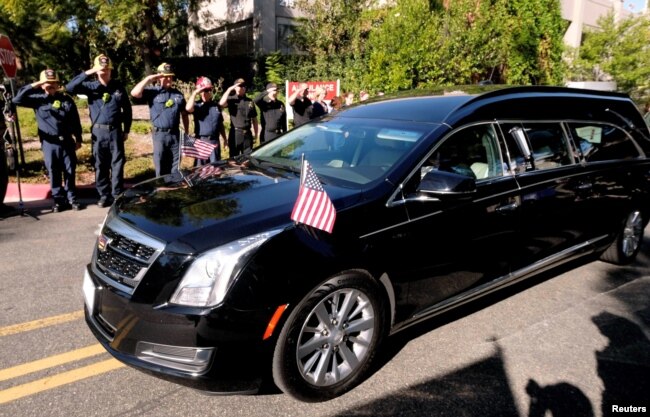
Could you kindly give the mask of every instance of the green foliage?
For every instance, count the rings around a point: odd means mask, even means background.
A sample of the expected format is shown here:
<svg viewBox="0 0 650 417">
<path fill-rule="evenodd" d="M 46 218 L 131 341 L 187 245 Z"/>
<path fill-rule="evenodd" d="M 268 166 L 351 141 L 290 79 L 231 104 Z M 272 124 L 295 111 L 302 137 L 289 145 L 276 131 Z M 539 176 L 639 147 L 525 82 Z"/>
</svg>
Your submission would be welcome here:
<svg viewBox="0 0 650 417">
<path fill-rule="evenodd" d="M 650 17 L 642 15 L 616 22 L 612 13 L 599 20 L 600 31 L 594 30 L 584 34 L 583 44 L 578 51 L 572 51 L 573 55 L 570 60 L 569 75 L 571 80 L 580 81 L 603 81 L 611 79 L 617 82 L 617 90 L 627 93 L 640 102 L 650 101 L 650 50 L 648 43 L 650 36 Z"/>
<path fill-rule="evenodd" d="M 38 127 L 36 121 L 34 110 L 24 107 L 16 107 L 18 118 L 20 130 L 21 137 L 25 138 L 30 137 L 38 137 Z"/>
<path fill-rule="evenodd" d="M 0 33 L 5 33 L 10 37 L 23 66 L 18 75 L 26 80 L 33 80 L 44 67 L 56 68 L 64 80 L 69 80 L 81 70 L 90 68 L 93 58 L 100 53 L 107 53 L 113 60 L 119 78 L 127 84 L 133 84 L 142 78 L 143 73 L 151 73 L 153 68 L 167 56 L 184 54 L 187 46 L 188 10 L 197 1 L 193 0 L 7 0 L 0 3 Z"/>
<path fill-rule="evenodd" d="M 152 128 L 151 127 L 151 123 L 148 121 L 134 120 L 131 127 L 131 132 L 137 134 L 147 134 L 151 133 Z"/>
<path fill-rule="evenodd" d="M 284 81 L 283 75 L 285 72 L 285 66 L 282 62 L 282 58 L 281 53 L 277 51 L 273 53 L 268 55 L 265 60 L 266 70 L 266 82 L 273 82 L 279 85 L 282 85 Z"/>
<path fill-rule="evenodd" d="M 285 58 L 288 77 L 295 80 L 341 78 L 344 91 L 365 89 L 371 92 L 388 92 L 416 88 L 428 88 L 439 85 L 469 84 L 488 79 L 496 83 L 521 84 L 561 84 L 565 68 L 562 60 L 564 24 L 560 13 L 559 0 L 455 0 L 451 2 L 428 0 L 397 0 L 393 3 L 358 1 L 327 0 L 316 2 L 304 1 L 299 4 L 307 9 L 315 18 L 303 23 L 298 38 L 307 55 Z"/>
</svg>

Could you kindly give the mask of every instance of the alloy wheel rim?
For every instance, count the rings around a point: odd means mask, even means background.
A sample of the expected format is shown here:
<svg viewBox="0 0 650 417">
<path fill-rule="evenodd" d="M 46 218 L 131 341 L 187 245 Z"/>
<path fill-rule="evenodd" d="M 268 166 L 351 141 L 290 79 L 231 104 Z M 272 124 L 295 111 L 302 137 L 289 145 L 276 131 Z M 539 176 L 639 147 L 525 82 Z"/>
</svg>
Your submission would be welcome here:
<svg viewBox="0 0 650 417">
<path fill-rule="evenodd" d="M 309 314 L 300 332 L 298 346 L 296 351 L 298 367 L 304 379 L 315 386 L 330 386 L 342 381 L 362 365 L 370 352 L 370 346 L 375 329 L 375 313 L 371 302 L 367 295 L 357 289 L 340 289 L 321 300 Z"/>
<path fill-rule="evenodd" d="M 627 218 L 623 233 L 621 244 L 621 249 L 625 256 L 629 257 L 633 255 L 639 246 L 643 232 L 643 223 L 640 211 L 633 211 Z"/>
</svg>

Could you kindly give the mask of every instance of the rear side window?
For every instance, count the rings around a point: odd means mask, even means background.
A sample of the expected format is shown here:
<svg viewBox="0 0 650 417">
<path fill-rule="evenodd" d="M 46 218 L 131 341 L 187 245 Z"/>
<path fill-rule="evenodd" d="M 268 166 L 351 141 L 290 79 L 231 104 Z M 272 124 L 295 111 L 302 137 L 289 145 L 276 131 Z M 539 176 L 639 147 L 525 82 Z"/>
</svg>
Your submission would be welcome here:
<svg viewBox="0 0 650 417">
<path fill-rule="evenodd" d="M 549 169 L 573 164 L 574 160 L 569 143 L 560 123 L 524 123 L 523 127 L 530 144 L 530 148 L 535 169 L 540 170 Z"/>
<path fill-rule="evenodd" d="M 592 123 L 568 123 L 569 130 L 581 152 L 587 162 L 593 162 L 610 160 L 631 159 L 639 157 L 639 152 L 635 144 L 625 132 L 617 127 L 609 125 Z"/>
</svg>

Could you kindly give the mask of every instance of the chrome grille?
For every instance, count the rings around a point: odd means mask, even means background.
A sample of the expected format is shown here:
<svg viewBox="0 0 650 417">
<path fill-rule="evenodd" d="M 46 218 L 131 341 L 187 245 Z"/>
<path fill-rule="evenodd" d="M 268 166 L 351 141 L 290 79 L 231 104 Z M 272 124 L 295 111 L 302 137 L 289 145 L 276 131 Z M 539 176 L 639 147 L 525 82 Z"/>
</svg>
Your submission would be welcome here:
<svg viewBox="0 0 650 417">
<path fill-rule="evenodd" d="M 154 239 L 140 232 L 116 217 L 111 217 L 105 224 L 98 239 L 94 266 L 101 279 L 110 285 L 128 293 L 132 294 L 140 281 L 157 256 L 161 253 L 164 247 L 164 243 Z"/>
</svg>

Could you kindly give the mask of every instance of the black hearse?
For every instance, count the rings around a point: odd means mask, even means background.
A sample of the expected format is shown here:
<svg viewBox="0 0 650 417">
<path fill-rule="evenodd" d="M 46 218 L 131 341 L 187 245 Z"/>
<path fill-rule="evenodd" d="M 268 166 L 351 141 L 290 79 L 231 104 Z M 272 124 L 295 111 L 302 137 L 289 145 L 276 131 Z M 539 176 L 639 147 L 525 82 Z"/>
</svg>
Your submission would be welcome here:
<svg viewBox="0 0 650 417">
<path fill-rule="evenodd" d="M 650 134 L 639 112 L 626 95 L 564 88 L 520 87 L 473 95 L 395 97 L 358 105 L 293 130 L 246 156 L 147 181 L 125 192 L 109 210 L 83 281 L 87 322 L 99 341 L 118 360 L 157 376 L 205 391 L 238 393 L 255 392 L 266 377 L 288 394 L 305 401 L 324 401 L 346 392 L 361 381 L 384 338 L 409 326 L 548 269 L 591 254 L 621 265 L 635 259 L 649 215 L 650 169 Z M 310 164 L 337 211 L 331 234 L 290 219 L 299 190 L 302 158 Z"/>
</svg>

